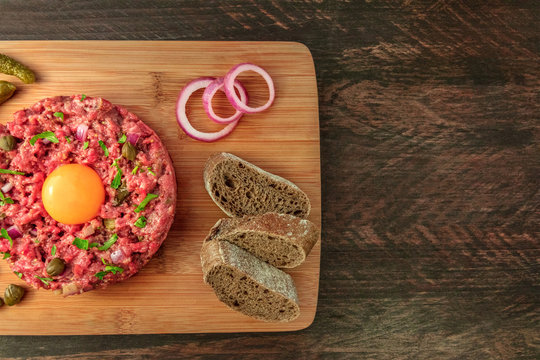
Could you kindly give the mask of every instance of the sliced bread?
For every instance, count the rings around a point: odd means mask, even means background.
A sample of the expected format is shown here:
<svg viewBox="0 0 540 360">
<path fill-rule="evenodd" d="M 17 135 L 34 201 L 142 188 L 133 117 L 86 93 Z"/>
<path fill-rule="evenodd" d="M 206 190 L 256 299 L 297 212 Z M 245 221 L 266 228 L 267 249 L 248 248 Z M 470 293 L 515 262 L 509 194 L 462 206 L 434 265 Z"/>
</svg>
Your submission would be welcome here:
<svg viewBox="0 0 540 360">
<path fill-rule="evenodd" d="M 300 188 L 288 180 L 263 170 L 256 166 L 230 153 L 218 153 L 211 156 L 207 161 L 204 172 L 204 181 L 206 190 L 217 205 L 229 216 L 239 216 L 260 214 L 271 212 L 290 214 L 298 217 L 305 218 L 309 215 L 311 205 L 307 196 Z"/>
<path fill-rule="evenodd" d="M 300 310 L 295 286 L 292 279 L 289 275 L 259 259 L 228 241 L 204 241 L 201 253 L 201 259 L 204 281 L 211 286 L 219 299 L 229 307 L 246 315 L 262 320 L 272 322 L 284 322 L 291 321 L 299 316 Z"/>
<path fill-rule="evenodd" d="M 211 229 L 205 241 L 228 241 L 244 249 L 260 259 L 274 266 L 282 268 L 292 268 L 301 264 L 319 239 L 319 229 L 310 221 L 286 214 L 267 213 L 262 215 L 246 216 L 239 218 L 222 218 Z"/>
</svg>

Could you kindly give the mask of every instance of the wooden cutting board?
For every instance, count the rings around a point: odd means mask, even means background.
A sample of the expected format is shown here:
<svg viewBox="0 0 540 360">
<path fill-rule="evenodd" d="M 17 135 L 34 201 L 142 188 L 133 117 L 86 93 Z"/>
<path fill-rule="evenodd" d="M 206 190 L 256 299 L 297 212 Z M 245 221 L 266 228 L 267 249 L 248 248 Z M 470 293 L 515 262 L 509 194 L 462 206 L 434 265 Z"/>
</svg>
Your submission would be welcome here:
<svg viewBox="0 0 540 360">
<path fill-rule="evenodd" d="M 0 80 L 12 81 L 18 88 L 14 97 L 0 106 L 0 122 L 10 122 L 14 112 L 31 105 L 42 98 L 57 95 L 85 94 L 89 96 L 101 96 L 134 112 L 157 132 L 170 152 L 175 167 L 178 186 L 178 200 L 175 221 L 164 244 L 150 263 L 133 278 L 105 289 L 66 298 L 41 290 L 29 289 L 22 302 L 14 307 L 1 307 L 0 334 L 35 334 L 40 335 L 71 334 L 114 334 L 273 331 L 300 330 L 310 325 L 316 314 L 320 257 L 320 240 L 316 245 L 304 265 L 289 271 L 297 286 L 301 309 L 301 316 L 291 323 L 267 323 L 252 319 L 229 309 L 216 298 L 210 287 L 203 283 L 199 254 L 202 241 L 210 228 L 223 214 L 206 193 L 202 178 L 204 163 L 210 154 L 221 151 L 231 152 L 271 172 L 290 179 L 307 193 L 313 205 L 309 219 L 321 226 L 320 162 L 317 89 L 313 60 L 308 49 L 300 43 L 278 42 L 209 42 L 89 41 L 0 41 L 0 52 L 18 59 L 36 72 L 37 83 L 26 85 L 13 77 L 0 74 Z M 175 117 L 175 103 L 179 92 L 188 81 L 203 76 L 223 76 L 229 68 L 240 62 L 252 62 L 265 68 L 274 79 L 277 95 L 274 105 L 264 113 L 245 116 L 231 136 L 214 143 L 198 142 L 185 135 L 177 125 Z M 205 117 L 200 100 L 201 92 L 197 92 L 188 104 L 193 124 L 206 132 L 221 128 Z M 265 84 L 256 75 L 239 77 L 245 83 L 253 105 L 264 103 L 267 92 Z M 6 263 L 0 259 L 0 293 L 10 283 L 26 285 L 9 270 Z M 218 113 L 229 114 L 226 101 L 223 96 L 216 99 Z"/>
</svg>

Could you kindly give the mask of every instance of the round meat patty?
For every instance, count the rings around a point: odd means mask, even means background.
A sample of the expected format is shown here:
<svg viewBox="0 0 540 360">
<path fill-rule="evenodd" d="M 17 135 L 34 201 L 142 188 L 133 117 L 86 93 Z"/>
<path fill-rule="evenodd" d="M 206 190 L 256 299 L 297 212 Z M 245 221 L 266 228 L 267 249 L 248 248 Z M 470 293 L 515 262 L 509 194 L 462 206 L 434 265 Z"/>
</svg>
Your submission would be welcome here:
<svg viewBox="0 0 540 360">
<path fill-rule="evenodd" d="M 0 202 L 0 226 L 2 230 L 0 249 L 14 273 L 33 287 L 51 289 L 69 295 L 107 286 L 112 283 L 124 280 L 136 274 L 152 257 L 165 239 L 173 221 L 176 205 L 176 183 L 174 170 L 167 151 L 157 135 L 134 114 L 101 98 L 78 96 L 45 98 L 29 108 L 15 113 L 13 122 L 0 126 L 0 140 L 0 185 L 5 191 Z M 56 221 L 47 213 L 42 200 L 42 188 L 45 180 L 52 171 L 64 164 L 78 164 L 88 166 L 98 174 L 105 190 L 105 199 L 96 217 L 82 224 L 68 225 Z M 133 144 L 137 154 L 129 159 L 121 151 L 127 141 Z M 58 270 L 58 262 L 65 265 L 62 273 L 54 276 L 47 272 L 47 267 Z M 8 134 L 15 138 L 10 144 Z"/>
</svg>

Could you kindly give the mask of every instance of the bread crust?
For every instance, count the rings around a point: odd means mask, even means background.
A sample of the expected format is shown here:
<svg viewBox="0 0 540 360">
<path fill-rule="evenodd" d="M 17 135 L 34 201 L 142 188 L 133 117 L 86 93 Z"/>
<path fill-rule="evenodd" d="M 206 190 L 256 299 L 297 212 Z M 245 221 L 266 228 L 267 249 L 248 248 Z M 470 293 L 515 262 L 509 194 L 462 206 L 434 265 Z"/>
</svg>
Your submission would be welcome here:
<svg viewBox="0 0 540 360">
<path fill-rule="evenodd" d="M 215 182 L 217 173 L 216 168 L 221 164 L 228 161 L 238 164 L 239 168 L 248 169 L 265 179 L 272 184 L 283 187 L 287 190 L 281 192 L 280 196 L 289 201 L 298 202 L 299 206 L 295 211 L 295 215 L 306 219 L 309 214 L 312 206 L 306 194 L 296 185 L 290 181 L 277 175 L 268 172 L 247 161 L 242 159 L 235 155 L 223 152 L 217 153 L 210 156 L 206 163 L 203 176 L 204 180 L 205 188 L 214 202 L 230 217 L 239 216 L 260 214 L 268 212 L 280 212 L 276 203 L 271 205 L 269 201 L 253 200 L 260 206 L 259 210 L 248 212 L 248 209 L 240 204 L 236 206 L 232 205 L 229 201 L 226 206 L 216 195 L 212 188 Z M 264 193 L 266 190 L 262 186 L 255 181 L 248 185 L 256 187 Z M 228 194 L 228 196 L 234 196 L 233 192 Z"/>
<path fill-rule="evenodd" d="M 234 240 L 246 233 L 254 233 L 273 238 L 278 238 L 283 241 L 298 249 L 300 254 L 300 258 L 290 259 L 289 263 L 279 266 L 281 268 L 293 268 L 303 263 L 306 258 L 320 237 L 320 233 L 317 227 L 310 221 L 286 214 L 279 214 L 270 212 L 261 215 L 245 216 L 241 218 L 224 218 L 217 221 L 210 231 L 204 242 L 215 240 L 219 241 L 224 240 L 232 242 L 239 246 L 242 246 Z M 290 258 L 289 254 L 275 254 L 280 258 Z M 269 259 L 260 258 L 265 261 L 275 266 L 278 266 Z"/>
<path fill-rule="evenodd" d="M 226 294 L 220 294 L 214 289 L 218 298 L 232 309 L 261 320 L 276 322 L 285 322 L 294 320 L 299 316 L 300 310 L 298 303 L 298 298 L 295 286 L 291 276 L 257 258 L 235 245 L 228 242 L 211 240 L 213 241 L 204 241 L 201 252 L 201 260 L 204 282 L 212 286 L 208 279 L 211 273 L 219 267 L 227 267 L 258 285 L 259 294 L 256 296 L 269 296 L 277 297 L 285 302 L 286 306 L 293 308 L 292 316 L 285 318 L 272 317 L 272 315 L 267 313 L 261 312 L 257 315 L 249 312 L 246 307 L 234 307 L 224 299 Z M 256 294 L 250 293 L 248 297 L 243 299 L 250 308 L 255 308 L 261 305 L 253 298 Z"/>
</svg>

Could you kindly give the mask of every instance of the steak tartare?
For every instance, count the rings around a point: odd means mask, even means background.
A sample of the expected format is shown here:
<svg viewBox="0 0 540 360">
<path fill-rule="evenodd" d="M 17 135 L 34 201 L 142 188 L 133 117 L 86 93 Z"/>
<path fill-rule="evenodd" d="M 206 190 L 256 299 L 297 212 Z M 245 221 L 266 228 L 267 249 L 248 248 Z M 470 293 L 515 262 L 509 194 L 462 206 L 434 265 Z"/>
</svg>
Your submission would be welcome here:
<svg viewBox="0 0 540 360">
<path fill-rule="evenodd" d="M 16 112 L 12 122 L 0 126 L 0 222 L 1 231 L 0 249 L 15 274 L 33 287 L 55 290 L 66 296 L 87 291 L 129 278 L 138 272 L 152 257 L 165 239 L 173 221 L 176 205 L 176 183 L 174 169 L 167 151 L 157 135 L 134 114 L 104 99 L 76 95 L 68 97 L 54 97 L 41 100 L 29 108 Z M 85 222 L 76 224 L 58 219 L 51 210 L 62 199 L 52 199 L 48 206 L 41 193 L 45 181 L 55 169 L 69 170 L 68 164 L 92 169 L 101 180 L 99 194 L 93 197 L 93 188 L 76 189 L 82 182 L 74 187 L 89 203 L 98 201 L 95 215 Z M 75 206 L 71 215 L 86 211 L 85 206 Z M 62 177 L 63 171 L 55 175 Z"/>
</svg>

